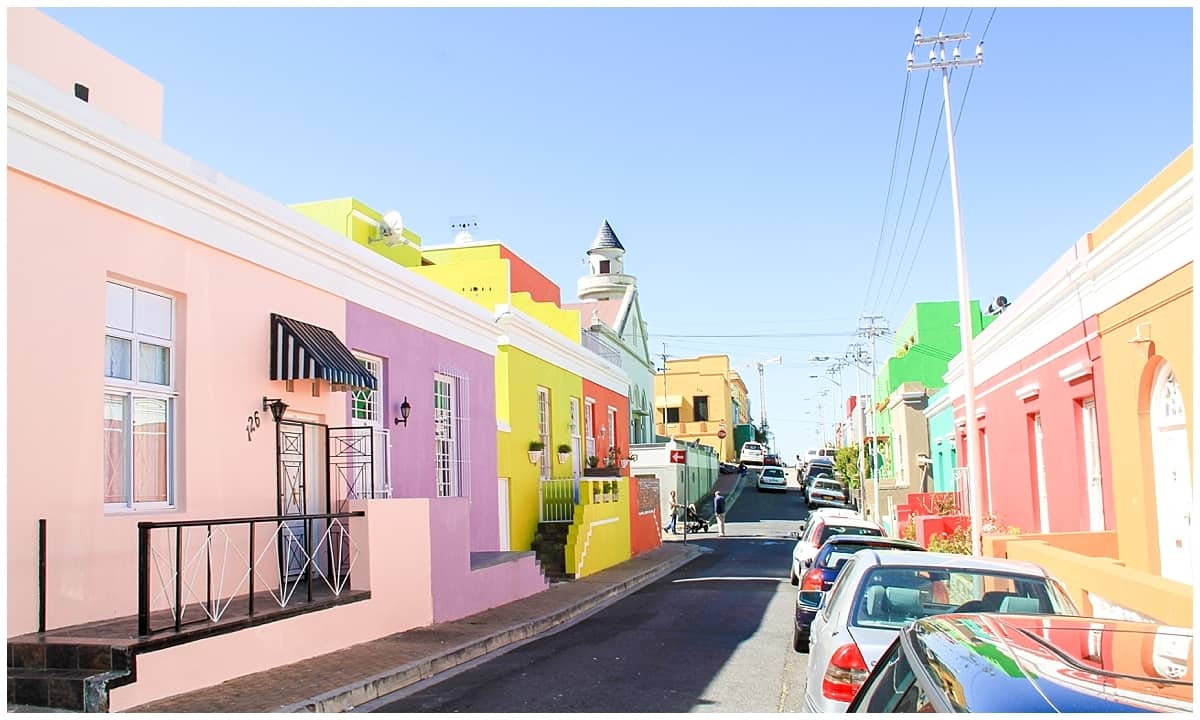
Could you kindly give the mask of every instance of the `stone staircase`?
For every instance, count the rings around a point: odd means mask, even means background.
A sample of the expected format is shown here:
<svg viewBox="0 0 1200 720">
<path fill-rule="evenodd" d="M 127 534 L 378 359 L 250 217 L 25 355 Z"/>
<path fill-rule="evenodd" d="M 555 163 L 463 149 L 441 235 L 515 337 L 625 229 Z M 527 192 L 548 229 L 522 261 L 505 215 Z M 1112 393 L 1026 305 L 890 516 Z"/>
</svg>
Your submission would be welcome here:
<svg viewBox="0 0 1200 720">
<path fill-rule="evenodd" d="M 544 575 L 550 583 L 567 581 L 575 578 L 568 574 L 565 567 L 565 551 L 567 543 L 568 534 L 571 527 L 570 523 L 544 523 L 539 523 L 531 546 L 542 569 Z"/>
<path fill-rule="evenodd" d="M 129 648 L 91 642 L 69 643 L 17 642 L 8 643 L 8 704 L 13 705 L 81 712 L 108 712 L 108 689 L 132 681 L 133 654 Z"/>
</svg>

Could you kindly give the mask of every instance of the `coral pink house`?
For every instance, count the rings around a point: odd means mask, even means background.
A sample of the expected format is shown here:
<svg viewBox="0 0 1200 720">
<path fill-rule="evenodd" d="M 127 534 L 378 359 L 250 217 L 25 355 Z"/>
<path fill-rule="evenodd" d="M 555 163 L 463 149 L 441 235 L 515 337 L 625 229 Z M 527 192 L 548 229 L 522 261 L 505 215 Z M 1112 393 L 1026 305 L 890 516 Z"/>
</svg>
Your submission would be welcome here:
<svg viewBox="0 0 1200 720">
<path fill-rule="evenodd" d="M 462 616 L 543 590 L 547 586 L 531 553 L 500 553 L 496 519 L 496 435 L 487 421 L 460 444 L 476 483 L 439 493 L 433 446 L 435 373 L 450 367 L 471 385 L 460 406 L 481 418 L 494 417 L 493 318 L 477 306 L 167 147 L 160 140 L 162 87 L 33 9 L 9 9 L 8 116 L 9 362 L 7 615 L 10 656 L 10 702 L 78 709 L 123 709 L 429 623 Z M 59 678 L 48 646 L 73 649 L 103 692 L 85 695 L 79 673 Z M 406 425 L 393 423 L 405 396 L 411 413 Z M 363 354 L 382 361 L 383 368 L 367 367 Z M 316 590 L 309 600 L 304 581 L 311 576 Z M 253 582 L 255 614 L 245 605 Z"/>
</svg>

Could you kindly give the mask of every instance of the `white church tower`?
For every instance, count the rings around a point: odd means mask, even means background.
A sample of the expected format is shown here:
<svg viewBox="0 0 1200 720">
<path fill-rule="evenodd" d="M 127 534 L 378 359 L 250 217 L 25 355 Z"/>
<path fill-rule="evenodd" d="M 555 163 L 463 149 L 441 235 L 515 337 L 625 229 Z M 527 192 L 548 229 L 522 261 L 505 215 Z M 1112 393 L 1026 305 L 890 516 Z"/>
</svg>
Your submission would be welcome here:
<svg viewBox="0 0 1200 720">
<path fill-rule="evenodd" d="M 577 286 L 577 296 L 582 301 L 622 299 L 629 287 L 636 285 L 636 278 L 623 272 L 623 258 L 625 250 L 606 219 L 600 229 L 587 253 L 590 274 L 579 279 Z"/>
</svg>

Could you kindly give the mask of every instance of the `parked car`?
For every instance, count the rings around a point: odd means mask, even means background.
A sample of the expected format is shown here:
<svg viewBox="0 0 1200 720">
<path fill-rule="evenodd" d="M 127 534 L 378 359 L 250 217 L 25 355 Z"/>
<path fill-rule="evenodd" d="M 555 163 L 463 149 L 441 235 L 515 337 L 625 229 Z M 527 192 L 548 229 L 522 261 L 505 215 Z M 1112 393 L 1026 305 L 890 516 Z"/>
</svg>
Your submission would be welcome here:
<svg viewBox="0 0 1200 720">
<path fill-rule="evenodd" d="M 827 458 L 832 466 L 833 459 L 836 455 L 836 448 L 811 448 L 805 452 L 803 460 L 806 467 L 813 461 L 819 458 Z"/>
<path fill-rule="evenodd" d="M 831 588 L 846 561 L 858 551 L 865 549 L 888 549 L 924 552 L 925 548 L 915 542 L 896 538 L 855 535 L 833 535 L 821 546 L 810 567 L 799 582 L 793 577 L 793 584 L 799 584 L 793 634 L 793 648 L 798 652 L 807 652 L 809 648 L 809 637 L 811 622 L 819 607 L 823 594 Z"/>
<path fill-rule="evenodd" d="M 903 628 L 848 707 L 849 712 L 889 713 L 914 712 L 956 713 L 961 712 L 1005 714 L 1051 712 L 1092 714 L 1135 711 L 1191 712 L 1193 707 L 1193 673 L 1188 661 L 1193 635 L 1191 629 L 1117 620 L 1073 617 L 1038 617 L 974 614 L 959 614 L 922 618 Z"/>
<path fill-rule="evenodd" d="M 811 518 L 800 534 L 793 551 L 791 577 L 793 584 L 798 583 L 798 579 L 805 573 L 822 545 L 831 537 L 838 534 L 882 537 L 886 535 L 883 528 L 877 523 L 857 517 L 842 515 L 818 515 L 815 519 Z"/>
<path fill-rule="evenodd" d="M 776 466 L 783 467 L 780 455 L 772 453 L 764 455 L 764 460 L 763 462 L 764 466 Z"/>
<path fill-rule="evenodd" d="M 843 568 L 831 590 L 823 596 L 820 611 L 812 618 L 810 648 L 804 704 L 808 712 L 843 713 L 875 665 L 906 624 L 928 616 L 960 612 L 995 612 L 1020 614 L 1075 615 L 1079 614 L 1062 585 L 1040 566 L 1028 562 L 950 554 L 866 549 L 854 555 Z"/>
<path fill-rule="evenodd" d="M 836 480 L 819 477 L 814 479 L 814 481 L 806 493 L 806 502 L 810 507 L 829 506 L 827 505 L 842 506 L 848 501 L 848 494 L 842 484 Z"/>
<path fill-rule="evenodd" d="M 760 492 L 764 490 L 775 490 L 786 492 L 787 486 L 787 481 L 784 469 L 780 467 L 775 467 L 769 466 L 763 468 L 757 480 L 757 488 Z"/>
<path fill-rule="evenodd" d="M 739 456 L 739 461 L 743 463 L 750 464 L 762 465 L 765 458 L 765 448 L 762 444 L 755 442 L 745 442 L 741 448 Z"/>
<path fill-rule="evenodd" d="M 819 477 L 825 477 L 831 479 L 835 479 L 835 473 L 832 461 L 826 458 L 818 458 L 808 464 L 803 474 L 803 478 L 802 486 L 805 491 L 811 486 L 813 480 Z"/>
</svg>

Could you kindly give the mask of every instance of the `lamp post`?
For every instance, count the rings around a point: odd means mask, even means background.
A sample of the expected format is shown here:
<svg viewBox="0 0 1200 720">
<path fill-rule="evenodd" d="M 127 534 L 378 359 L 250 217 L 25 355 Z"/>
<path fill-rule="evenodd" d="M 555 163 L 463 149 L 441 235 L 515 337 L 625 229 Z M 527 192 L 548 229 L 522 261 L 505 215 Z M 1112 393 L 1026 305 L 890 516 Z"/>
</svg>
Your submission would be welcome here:
<svg viewBox="0 0 1200 720">
<path fill-rule="evenodd" d="M 911 51 L 907 58 L 907 70 L 941 70 L 951 184 L 952 202 L 955 226 L 957 276 L 959 296 L 959 321 L 964 371 L 964 408 L 966 416 L 966 441 L 970 503 L 972 555 L 981 556 L 981 530 L 982 498 L 979 489 L 981 463 L 975 400 L 973 349 L 973 335 L 968 278 L 965 256 L 965 241 L 959 189 L 949 77 L 951 68 L 983 65 L 983 43 L 977 45 L 975 58 L 963 60 L 957 47 L 953 51 L 951 60 L 946 59 L 945 46 L 949 41 L 959 43 L 970 38 L 968 33 L 948 34 L 939 33 L 936 37 L 924 38 L 919 25 L 915 29 L 914 45 L 936 44 L 939 50 L 931 50 L 928 64 L 915 64 Z"/>
</svg>

